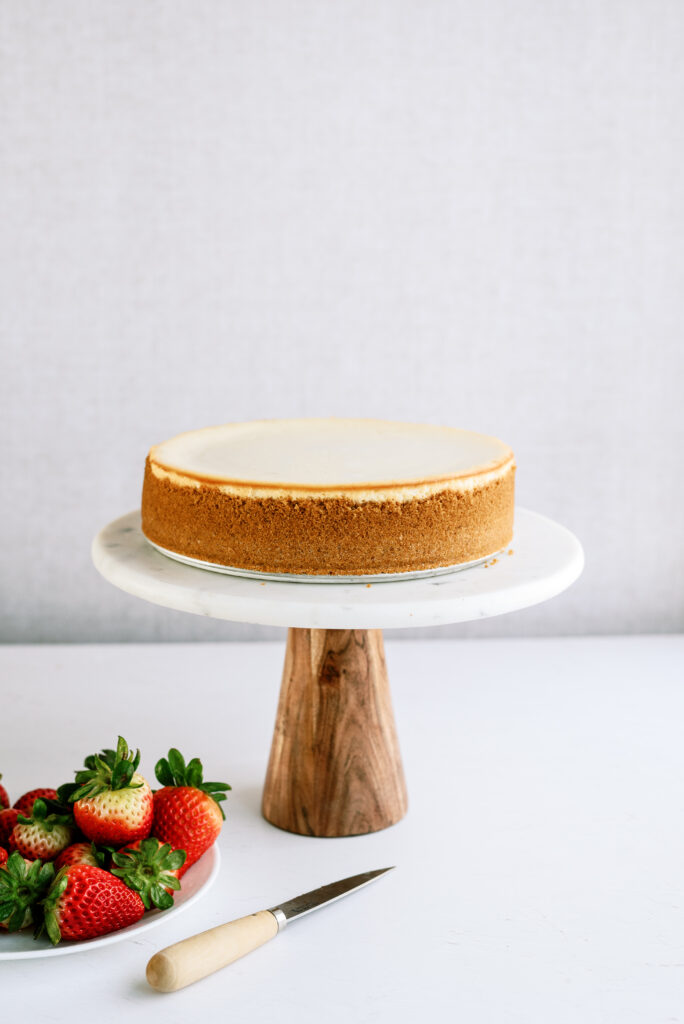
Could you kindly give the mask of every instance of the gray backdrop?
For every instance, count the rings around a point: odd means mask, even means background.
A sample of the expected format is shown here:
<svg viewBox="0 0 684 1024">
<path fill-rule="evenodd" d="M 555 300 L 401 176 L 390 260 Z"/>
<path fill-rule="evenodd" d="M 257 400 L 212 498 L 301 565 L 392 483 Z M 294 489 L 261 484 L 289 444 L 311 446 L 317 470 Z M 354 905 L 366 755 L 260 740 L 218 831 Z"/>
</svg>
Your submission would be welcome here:
<svg viewBox="0 0 684 1024">
<path fill-rule="evenodd" d="M 90 538 L 105 522 L 137 506 L 148 446 L 183 430 L 229 420 L 282 416 L 359 415 L 450 424 L 496 434 L 511 444 L 517 454 L 519 502 L 565 522 L 584 542 L 588 564 L 582 581 L 548 605 L 451 631 L 484 635 L 673 631 L 684 626 L 682 349 L 684 5 L 676 0 L 392 0 L 100 0 L 4 0 L 0 5 L 0 316 L 2 320 L 2 633 L 3 641 L 225 638 L 268 635 L 263 629 L 211 622 L 146 605 L 116 591 L 97 576 L 89 561 Z"/>
</svg>

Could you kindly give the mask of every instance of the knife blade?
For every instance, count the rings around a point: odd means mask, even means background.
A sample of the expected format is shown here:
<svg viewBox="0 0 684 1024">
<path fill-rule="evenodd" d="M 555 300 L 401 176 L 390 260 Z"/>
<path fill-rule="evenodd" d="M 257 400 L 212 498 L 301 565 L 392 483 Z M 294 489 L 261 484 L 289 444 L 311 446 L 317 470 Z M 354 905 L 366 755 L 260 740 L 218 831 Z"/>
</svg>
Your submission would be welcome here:
<svg viewBox="0 0 684 1024">
<path fill-rule="evenodd" d="M 154 955 L 147 964 L 146 977 L 151 987 L 162 992 L 176 991 L 228 965 L 276 936 L 289 923 L 321 907 L 326 906 L 367 885 L 393 868 L 388 867 L 359 874 L 323 886 L 288 900 L 279 905 L 207 930 L 167 947 Z"/>
</svg>

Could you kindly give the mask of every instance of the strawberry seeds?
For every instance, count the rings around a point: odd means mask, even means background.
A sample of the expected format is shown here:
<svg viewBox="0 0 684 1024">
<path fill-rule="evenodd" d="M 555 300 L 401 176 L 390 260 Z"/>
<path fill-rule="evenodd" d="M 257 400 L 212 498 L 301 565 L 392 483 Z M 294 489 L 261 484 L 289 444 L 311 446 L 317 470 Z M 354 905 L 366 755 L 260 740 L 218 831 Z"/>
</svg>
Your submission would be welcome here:
<svg viewBox="0 0 684 1024">
<path fill-rule="evenodd" d="M 62 940 L 81 940 L 103 935 L 135 923 L 151 908 L 166 909 L 173 905 L 173 893 L 181 889 L 181 876 L 216 841 L 225 816 L 220 805 L 230 787 L 227 783 L 204 782 L 202 764 L 197 757 L 187 763 L 175 747 L 156 763 L 155 774 L 162 788 L 154 792 L 139 771 L 140 751 L 132 752 L 121 736 L 116 747 L 88 756 L 72 782 L 53 789 L 36 789 L 24 794 L 10 807 L 6 788 L 0 790 L 0 930 L 11 932 L 33 926 L 35 936 L 46 933 L 54 945 Z"/>
</svg>

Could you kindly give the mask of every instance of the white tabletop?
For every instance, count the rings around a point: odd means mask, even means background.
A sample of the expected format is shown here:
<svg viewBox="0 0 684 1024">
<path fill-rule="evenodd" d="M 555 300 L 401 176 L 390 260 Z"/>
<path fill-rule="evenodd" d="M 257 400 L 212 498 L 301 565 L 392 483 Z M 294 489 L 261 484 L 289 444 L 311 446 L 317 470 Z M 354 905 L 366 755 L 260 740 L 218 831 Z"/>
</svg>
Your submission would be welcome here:
<svg viewBox="0 0 684 1024">
<path fill-rule="evenodd" d="M 167 646 L 0 647 L 0 663 L 12 729 L 3 729 L 1 770 L 11 794 L 68 779 L 86 752 L 113 742 L 118 731 L 143 751 L 143 771 L 151 778 L 155 760 L 172 745 L 202 757 L 209 776 L 233 783 L 221 840 L 222 870 L 211 894 L 169 924 L 107 948 L 52 960 L 0 963 L 3 1014 L 10 1020 L 64 1022 L 82 1019 L 175 1022 L 364 1022 L 464 1021 L 470 1024 L 631 1024 L 682 1019 L 684 946 L 683 679 L 684 637 L 584 640 L 396 641 L 386 644 L 397 722 L 409 787 L 410 811 L 402 823 L 381 833 L 348 839 L 313 839 L 280 832 L 258 814 L 284 653 L 281 643 Z M 144 980 L 145 962 L 155 950 L 198 930 L 267 906 L 318 884 L 391 863 L 398 869 L 356 894 L 293 925 L 266 947 L 189 989 L 165 997 L 150 990 Z"/>
<path fill-rule="evenodd" d="M 567 528 L 535 512 L 516 508 L 514 539 L 505 551 L 468 568 L 428 577 L 367 583 L 315 582 L 262 580 L 226 574 L 183 564 L 157 551 L 146 540 L 140 528 L 140 512 L 132 512 L 107 525 L 93 541 L 92 552 L 94 563 L 104 577 L 126 592 L 163 606 L 221 619 L 267 625 L 315 628 L 369 628 L 433 626 L 493 616 L 528 607 L 558 595 L 575 581 L 583 569 L 584 557 L 580 543 Z"/>
</svg>

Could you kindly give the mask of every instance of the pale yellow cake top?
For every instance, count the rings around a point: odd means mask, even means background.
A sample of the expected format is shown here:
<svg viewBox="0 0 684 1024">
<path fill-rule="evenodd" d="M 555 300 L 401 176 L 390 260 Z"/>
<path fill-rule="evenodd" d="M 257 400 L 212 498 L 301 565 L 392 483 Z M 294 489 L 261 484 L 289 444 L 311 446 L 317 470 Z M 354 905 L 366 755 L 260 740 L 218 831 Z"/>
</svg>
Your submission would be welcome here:
<svg viewBox="0 0 684 1024">
<path fill-rule="evenodd" d="M 513 465 L 512 449 L 494 437 L 455 428 L 365 419 L 322 418 L 269 420 L 227 424 L 184 433 L 153 447 L 149 455 L 153 471 L 179 482 L 217 484 L 221 489 L 272 494 L 323 492 L 327 493 L 366 492 L 399 488 L 421 493 L 446 485 L 468 487 L 508 471 Z"/>
</svg>

